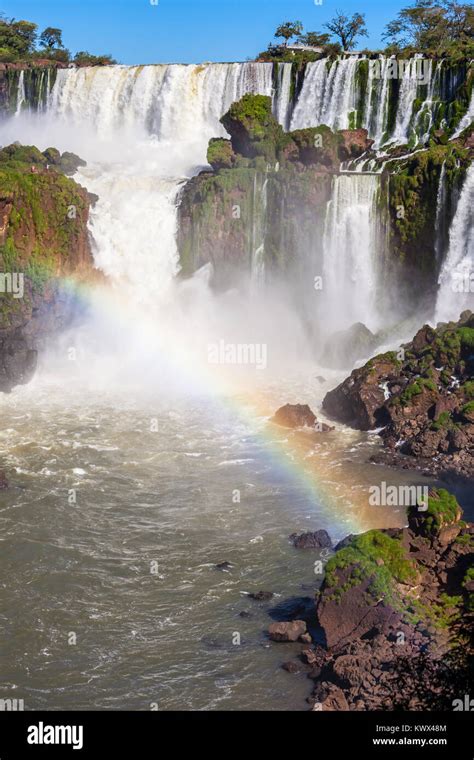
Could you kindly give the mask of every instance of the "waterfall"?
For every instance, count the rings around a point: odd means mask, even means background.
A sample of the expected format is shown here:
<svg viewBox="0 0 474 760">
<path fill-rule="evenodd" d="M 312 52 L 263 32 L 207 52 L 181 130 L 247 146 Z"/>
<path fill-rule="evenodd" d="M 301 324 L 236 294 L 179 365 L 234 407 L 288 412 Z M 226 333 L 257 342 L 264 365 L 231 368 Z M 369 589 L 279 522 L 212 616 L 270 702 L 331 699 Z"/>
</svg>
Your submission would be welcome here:
<svg viewBox="0 0 474 760">
<path fill-rule="evenodd" d="M 25 79 L 23 70 L 21 70 L 19 77 L 17 91 L 17 99 L 15 115 L 16 117 L 19 116 L 26 102 Z"/>
<path fill-rule="evenodd" d="M 173 65 L 95 67 L 59 71 L 51 100 L 51 109 L 60 116 L 71 117 L 75 123 L 95 124 L 100 136 L 122 128 L 139 129 L 162 140 L 174 140 L 206 143 L 212 137 L 227 134 L 218 121 L 232 103 L 247 93 L 272 94 L 272 63 L 248 63 L 239 64 Z"/>
<path fill-rule="evenodd" d="M 416 59 L 411 59 L 405 68 L 400 86 L 399 97 L 395 127 L 389 141 L 403 144 L 409 142 L 409 128 L 413 112 L 413 107 L 417 94 L 418 83 L 417 74 L 417 66 Z"/>
<path fill-rule="evenodd" d="M 376 201 L 380 184 L 380 176 L 373 174 L 362 174 L 348 173 L 334 177 L 332 198 L 328 205 L 324 231 L 323 258 L 322 316 L 337 329 L 346 328 L 359 320 L 372 328 L 376 327 L 377 250 L 379 246 Z"/>
<path fill-rule="evenodd" d="M 282 124 L 291 123 L 291 130 L 325 123 L 336 130 L 358 122 L 364 124 L 378 144 L 388 140 L 406 142 L 413 130 L 413 103 L 423 86 L 425 110 L 433 109 L 438 91 L 455 92 L 460 75 L 444 72 L 439 65 L 424 86 L 418 83 L 415 58 L 408 63 L 400 85 L 392 135 L 387 139 L 389 99 L 392 95 L 388 73 L 388 59 L 380 56 L 380 75 L 371 72 L 370 61 L 355 56 L 333 60 L 324 59 L 308 64 L 290 120 L 291 84 L 294 71 L 292 64 L 246 63 L 187 65 L 117 66 L 59 69 L 43 112 L 37 102 L 46 147 L 54 143 L 64 150 L 73 150 L 84 157 L 89 165 L 79 172 L 78 181 L 100 196 L 90 218 L 96 261 L 119 287 L 126 283 L 134 289 L 138 299 L 146 299 L 150 293 L 165 293 L 179 269 L 176 235 L 178 193 L 182 183 L 206 164 L 206 151 L 209 138 L 227 135 L 219 120 L 231 104 L 249 92 L 273 96 L 273 109 Z M 344 326 L 358 320 L 370 323 L 374 305 L 378 238 L 375 203 L 381 178 L 354 173 L 334 178 L 334 194 L 326 217 L 324 265 L 326 309 L 335 309 L 334 321 Z M 253 279 L 263 271 L 264 239 L 256 230 L 251 255 Z M 21 109 L 28 95 L 24 73 L 19 75 L 14 139 L 21 138 Z M 35 80 L 35 89 L 49 90 L 44 75 Z M 257 192 L 260 207 L 265 203 L 265 186 Z M 365 66 L 369 71 L 367 77 L 362 76 Z"/>
<path fill-rule="evenodd" d="M 325 124 L 335 130 L 361 126 L 367 129 L 377 148 L 388 142 L 413 145 L 426 142 L 444 100 L 447 107 L 445 118 L 449 119 L 458 88 L 466 76 L 466 71 L 439 61 L 436 65 L 420 56 L 404 61 L 381 55 L 376 60 L 356 56 L 320 59 L 307 65 L 302 78 L 302 85 L 297 98 L 293 104 L 292 84 L 296 64 L 255 62 L 229 64 L 120 66 L 52 70 L 48 69 L 45 83 L 45 72 L 32 69 L 26 86 L 26 73 L 21 71 L 13 111 L 18 112 L 26 103 L 30 109 L 41 111 L 50 92 L 50 80 L 52 73 L 56 76 L 51 105 L 54 111 L 85 123 L 95 123 L 100 134 L 106 134 L 109 129 L 142 127 L 146 133 L 163 139 L 201 134 L 204 140 L 224 133 L 218 122 L 231 103 L 247 92 L 273 95 L 274 114 L 285 129 L 299 129 Z M 473 99 L 469 111 L 460 122 L 456 135 L 468 124 L 473 117 Z M 391 99 L 396 99 L 394 114 L 390 109 Z M 392 86 L 393 79 L 400 79 L 397 87 Z M 423 76 L 420 80 L 420 65 Z"/>
<path fill-rule="evenodd" d="M 265 175 L 262 181 L 257 173 L 255 173 L 253 196 L 253 204 L 251 246 L 251 281 L 257 289 L 263 283 L 265 275 L 265 235 L 266 221 L 267 199 L 267 190 L 268 180 Z"/>
<path fill-rule="evenodd" d="M 369 73 L 367 83 L 367 89 L 365 98 L 366 106 L 363 123 L 363 127 L 367 129 L 369 135 L 373 136 L 375 148 L 378 148 L 382 143 L 387 123 L 389 102 L 388 100 L 389 90 L 389 81 L 388 73 L 389 59 L 380 56 L 378 62 L 380 69 L 373 65 L 369 65 Z M 380 72 L 380 76 L 376 75 Z"/>
<path fill-rule="evenodd" d="M 278 63 L 277 76 L 277 90 L 275 98 L 274 111 L 275 117 L 286 131 L 289 125 L 291 101 L 291 91 L 292 69 L 293 67 L 291 63 Z"/>
<path fill-rule="evenodd" d="M 443 255 L 444 237 L 446 206 L 446 161 L 443 161 L 439 180 L 436 205 L 435 228 L 435 244 L 436 262 L 440 263 Z"/>
<path fill-rule="evenodd" d="M 474 164 L 471 164 L 466 175 L 449 233 L 449 246 L 445 261 L 441 270 L 435 316 L 436 321 L 446 321 L 458 319 L 459 315 L 464 309 L 474 309 Z"/>
<path fill-rule="evenodd" d="M 347 59 L 340 59 L 330 62 L 325 58 L 308 64 L 302 88 L 291 119 L 291 130 L 300 129 L 324 124 L 333 129 L 343 129 L 349 127 L 350 115 L 356 108 L 356 98 L 355 75 L 359 61 L 354 57 Z"/>
<path fill-rule="evenodd" d="M 458 126 L 453 135 L 453 139 L 454 138 L 458 137 L 462 132 L 465 129 L 474 121 L 474 87 L 471 93 L 470 103 L 468 110 L 461 120 Z"/>
<path fill-rule="evenodd" d="M 49 101 L 48 116 L 69 127 L 68 140 L 83 139 L 76 151 L 88 159 L 88 165 L 78 176 L 79 181 L 100 197 L 92 211 L 90 223 L 96 264 L 120 287 L 132 288 L 135 300 L 142 301 L 164 297 L 180 266 L 176 242 L 177 220 L 177 196 L 183 181 L 206 163 L 207 144 L 210 138 L 227 135 L 219 120 L 232 103 L 248 92 L 271 95 L 273 64 L 244 63 L 240 64 L 168 65 L 132 67 L 118 66 L 59 70 Z M 252 251 L 252 262 L 256 272 L 259 266 L 261 240 Z M 91 140 L 84 139 L 89 132 Z"/>
</svg>

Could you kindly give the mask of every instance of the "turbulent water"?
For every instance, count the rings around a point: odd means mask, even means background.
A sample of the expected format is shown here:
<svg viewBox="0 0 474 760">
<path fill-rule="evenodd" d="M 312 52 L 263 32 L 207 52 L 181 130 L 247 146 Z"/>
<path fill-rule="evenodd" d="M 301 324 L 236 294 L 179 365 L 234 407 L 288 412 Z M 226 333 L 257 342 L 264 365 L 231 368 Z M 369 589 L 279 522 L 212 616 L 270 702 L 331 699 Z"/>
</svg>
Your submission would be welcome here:
<svg viewBox="0 0 474 760">
<path fill-rule="evenodd" d="M 245 91 L 274 95 L 274 111 L 285 126 L 290 120 L 291 68 L 282 65 L 275 88 L 272 65 L 248 63 L 193 66 L 114 67 L 60 71 L 43 113 L 32 115 L 19 106 L 16 117 L 0 126 L 0 139 L 74 150 L 88 161 L 76 178 L 99 196 L 90 221 L 96 265 L 108 275 L 111 285 L 84 295 L 88 318 L 82 328 L 66 335 L 45 359 L 33 383 L 1 398 L 0 454 L 10 475 L 11 489 L 1 493 L 3 606 L 3 697 L 25 698 L 26 708 L 237 709 L 302 709 L 309 690 L 307 679 L 290 676 L 278 667 L 293 651 L 269 646 L 264 631 L 284 599 L 314 594 L 313 558 L 294 550 L 287 541 L 290 532 L 327 527 L 334 539 L 371 526 L 401 525 L 404 516 L 397 510 L 366 507 L 374 469 L 366 464 L 369 452 L 381 445 L 377 436 L 347 430 L 322 438 L 275 429 L 267 419 L 282 402 L 306 402 L 317 410 L 324 394 L 340 377 L 310 364 L 303 327 L 280 293 L 263 291 L 265 231 L 257 222 L 253 231 L 252 288 L 247 298 L 236 292 L 211 295 L 205 270 L 186 283 L 177 282 L 176 201 L 182 182 L 205 164 L 208 138 L 225 134 L 218 119 Z M 324 272 L 333 303 L 338 298 L 338 314 L 326 315 L 326 330 L 361 319 L 369 323 L 377 280 L 377 227 L 375 213 L 379 176 L 346 174 L 335 179 L 324 232 Z M 355 59 L 331 65 L 311 64 L 291 118 L 291 128 L 321 123 L 344 127 L 355 104 Z M 268 348 L 268 369 L 208 366 L 207 346 L 220 340 L 264 343 Z M 364 117 L 381 140 L 386 119 L 383 108 Z M 377 479 L 404 484 L 407 476 L 377 467 Z M 275 592 L 269 604 L 254 603 L 246 594 L 262 589 Z M 463 257 L 458 234 L 452 231 L 449 256 Z M 264 181 L 253 193 L 261 209 L 267 201 Z M 396 128 L 401 140 L 406 114 L 399 113 Z M 224 560 L 232 564 L 226 571 L 214 568 Z"/>
</svg>

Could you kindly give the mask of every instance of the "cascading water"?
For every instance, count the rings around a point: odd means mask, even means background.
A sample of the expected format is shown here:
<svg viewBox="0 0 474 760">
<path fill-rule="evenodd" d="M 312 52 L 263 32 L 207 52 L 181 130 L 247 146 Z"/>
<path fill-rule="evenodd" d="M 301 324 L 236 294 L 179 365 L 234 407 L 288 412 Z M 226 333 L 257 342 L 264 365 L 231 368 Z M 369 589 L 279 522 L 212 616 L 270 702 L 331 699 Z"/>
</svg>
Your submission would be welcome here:
<svg viewBox="0 0 474 760">
<path fill-rule="evenodd" d="M 259 289 L 264 280 L 265 272 L 265 233 L 267 201 L 267 189 L 268 181 L 265 175 L 262 179 L 256 172 L 254 182 L 253 215 L 252 235 L 251 242 L 252 249 L 251 266 L 251 283 Z"/>
<path fill-rule="evenodd" d="M 337 60 L 331 63 L 324 59 L 308 64 L 303 86 L 292 116 L 291 125 L 292 130 L 325 124 L 333 129 L 343 129 L 349 127 L 349 115 L 356 107 L 355 73 L 358 65 L 358 58 L 352 57 L 348 59 Z"/>
<path fill-rule="evenodd" d="M 123 139 L 121 154 L 105 166 L 98 155 L 81 174 L 81 181 L 100 197 L 92 213 L 91 222 L 96 262 L 115 281 L 132 285 L 140 300 L 148 293 L 164 294 L 178 271 L 178 257 L 175 240 L 176 226 L 176 198 L 181 184 L 198 166 L 206 164 L 206 151 L 209 138 L 227 134 L 218 121 L 232 103 L 248 92 L 272 95 L 272 64 L 217 64 L 200 66 L 166 65 L 139 67 L 116 67 L 60 71 L 50 99 L 49 112 L 54 118 L 71 122 L 75 129 L 96 127 L 100 141 Z M 130 239 L 130 230 L 134 231 L 133 245 Z"/>
<path fill-rule="evenodd" d="M 453 135 L 453 139 L 459 136 L 463 130 L 467 128 L 474 120 L 474 88 L 471 94 L 470 102 L 468 110 L 461 120 L 458 126 Z"/>
<path fill-rule="evenodd" d="M 340 175 L 334 179 L 333 197 L 328 206 L 324 235 L 324 257 L 323 264 L 322 313 L 327 321 L 337 329 L 343 329 L 359 321 L 372 328 L 377 328 L 377 314 L 375 306 L 377 287 L 377 251 L 379 242 L 376 209 L 375 204 L 379 187 L 380 179 L 378 175 L 366 173 L 361 174 L 350 173 Z"/>
<path fill-rule="evenodd" d="M 474 165 L 470 165 L 466 176 L 449 233 L 449 246 L 445 261 L 442 268 L 439 280 L 439 287 L 435 315 L 436 322 L 454 320 L 459 318 L 459 314 L 465 309 L 474 309 Z"/>
<path fill-rule="evenodd" d="M 277 74 L 278 79 L 274 110 L 275 116 L 286 131 L 288 129 L 290 117 L 291 90 L 292 72 L 292 63 L 279 63 Z"/>
<path fill-rule="evenodd" d="M 16 107 L 15 116 L 19 116 L 26 102 L 25 80 L 24 75 L 23 69 L 20 73 L 18 82 Z"/>
<path fill-rule="evenodd" d="M 375 148 L 378 148 L 382 143 L 387 121 L 389 85 L 389 80 L 387 73 L 390 59 L 380 56 L 376 65 L 369 65 L 367 84 L 367 88 L 365 96 L 365 112 L 363 116 L 362 126 L 368 130 L 369 135 L 373 136 Z"/>
<path fill-rule="evenodd" d="M 393 132 L 390 137 L 390 141 L 400 143 L 404 143 L 408 142 L 409 132 L 409 128 L 412 117 L 413 109 L 413 105 L 416 98 L 418 85 L 418 78 L 417 59 L 412 59 L 404 69 L 403 76 L 400 86 L 399 99 L 397 111 L 397 116 Z"/>
<path fill-rule="evenodd" d="M 439 264 L 442 260 L 443 252 L 445 217 L 447 195 L 446 188 L 446 161 L 443 160 L 438 187 L 436 206 L 435 229 L 435 247 L 436 259 Z"/>
</svg>

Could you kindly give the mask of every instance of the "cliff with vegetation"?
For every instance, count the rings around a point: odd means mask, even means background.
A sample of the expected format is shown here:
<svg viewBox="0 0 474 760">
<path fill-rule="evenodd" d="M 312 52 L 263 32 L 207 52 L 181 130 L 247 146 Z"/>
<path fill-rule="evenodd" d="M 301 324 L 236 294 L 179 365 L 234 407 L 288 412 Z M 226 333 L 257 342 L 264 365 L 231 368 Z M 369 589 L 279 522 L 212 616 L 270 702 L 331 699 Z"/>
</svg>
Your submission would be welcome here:
<svg viewBox="0 0 474 760">
<path fill-rule="evenodd" d="M 456 209 L 456 203 L 469 166 L 474 159 L 474 124 L 464 129 L 459 137 L 448 142 L 446 132 L 440 131 L 430 142 L 427 148 L 404 156 L 400 149 L 396 149 L 397 158 L 385 160 L 382 177 L 384 184 L 383 197 L 387 198 L 388 228 L 386 270 L 387 281 L 394 283 L 398 280 L 403 284 L 406 300 L 420 299 L 420 292 L 426 301 L 432 300 L 436 292 L 441 264 L 448 246 L 449 229 Z"/>
<path fill-rule="evenodd" d="M 36 366 L 37 352 L 44 339 L 66 325 L 73 318 L 75 311 L 74 297 L 64 286 L 65 279 L 84 280 L 93 276 L 93 263 L 87 228 L 90 203 L 94 200 L 87 191 L 66 175 L 74 173 L 81 160 L 72 154 L 61 154 L 52 148 L 42 153 L 34 147 L 15 144 L 0 150 L 0 268 L 3 288 L 0 294 L 0 390 L 9 392 L 17 383 L 29 382 Z M 21 277 L 22 288 L 13 293 L 12 282 L 20 282 Z"/>
<path fill-rule="evenodd" d="M 320 247 L 327 204 L 331 196 L 332 176 L 339 171 L 341 161 L 357 157 L 371 147 L 365 130 L 342 130 L 334 134 L 326 125 L 285 133 L 273 115 L 271 98 L 259 95 L 246 95 L 220 119 L 231 139 L 212 139 L 209 144 L 208 159 L 213 171 L 204 171 L 185 185 L 180 198 L 178 244 L 183 275 L 189 275 L 205 264 L 212 263 L 214 270 L 214 284 L 218 287 L 230 286 L 241 278 L 256 275 L 263 265 L 267 272 L 305 277 L 303 270 L 307 252 Z"/>
</svg>

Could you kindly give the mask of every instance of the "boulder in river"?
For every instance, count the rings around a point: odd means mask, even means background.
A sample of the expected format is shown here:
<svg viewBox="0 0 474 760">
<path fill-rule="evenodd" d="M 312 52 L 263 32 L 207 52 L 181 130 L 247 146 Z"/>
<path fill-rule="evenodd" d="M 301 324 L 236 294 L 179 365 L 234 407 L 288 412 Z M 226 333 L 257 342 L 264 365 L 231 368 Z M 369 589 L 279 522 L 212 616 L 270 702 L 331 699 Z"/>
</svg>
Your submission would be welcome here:
<svg viewBox="0 0 474 760">
<path fill-rule="evenodd" d="M 313 429 L 318 432 L 329 432 L 335 428 L 318 421 L 316 416 L 307 404 L 287 404 L 278 409 L 271 421 L 283 427 L 292 428 L 296 428 L 307 427 Z"/>
<path fill-rule="evenodd" d="M 312 532 L 307 532 L 300 534 L 292 533 L 289 538 L 295 547 L 299 549 L 332 548 L 332 541 L 327 531 L 322 529 Z"/>
<path fill-rule="evenodd" d="M 307 630 L 306 621 L 298 620 L 287 622 L 282 622 L 274 623 L 269 626 L 268 633 L 271 640 L 279 642 L 296 642 Z"/>
<path fill-rule="evenodd" d="M 260 590 L 261 591 L 249 593 L 249 597 L 252 599 L 256 601 L 268 601 L 272 599 L 274 595 L 273 592 L 266 591 Z"/>
</svg>

